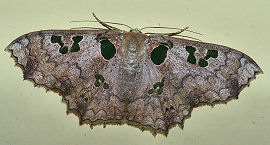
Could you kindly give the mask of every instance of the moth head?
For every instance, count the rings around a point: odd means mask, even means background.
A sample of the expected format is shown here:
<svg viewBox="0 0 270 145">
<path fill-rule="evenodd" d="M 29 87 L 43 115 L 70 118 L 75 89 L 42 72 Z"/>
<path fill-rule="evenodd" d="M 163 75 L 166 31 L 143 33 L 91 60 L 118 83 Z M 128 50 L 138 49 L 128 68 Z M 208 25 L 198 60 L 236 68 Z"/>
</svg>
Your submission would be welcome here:
<svg viewBox="0 0 270 145">
<path fill-rule="evenodd" d="M 137 28 L 133 29 L 131 29 L 130 32 L 139 33 L 143 33 Z"/>
</svg>

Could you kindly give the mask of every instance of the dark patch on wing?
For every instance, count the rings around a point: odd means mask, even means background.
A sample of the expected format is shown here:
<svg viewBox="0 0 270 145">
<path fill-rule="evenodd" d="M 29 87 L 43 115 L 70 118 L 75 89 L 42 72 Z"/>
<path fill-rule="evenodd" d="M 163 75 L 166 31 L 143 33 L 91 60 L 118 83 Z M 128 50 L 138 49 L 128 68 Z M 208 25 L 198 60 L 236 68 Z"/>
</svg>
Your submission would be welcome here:
<svg viewBox="0 0 270 145">
<path fill-rule="evenodd" d="M 31 77 L 33 74 L 35 70 L 38 65 L 38 64 L 35 57 L 33 57 L 29 56 L 27 62 L 25 69 L 25 73 L 24 77 L 27 78 Z"/>
<path fill-rule="evenodd" d="M 239 87 L 238 79 L 234 78 L 232 78 L 231 82 L 230 80 L 231 91 L 232 92 L 230 92 L 232 97 L 234 97 L 238 98 L 240 86 Z"/>
</svg>

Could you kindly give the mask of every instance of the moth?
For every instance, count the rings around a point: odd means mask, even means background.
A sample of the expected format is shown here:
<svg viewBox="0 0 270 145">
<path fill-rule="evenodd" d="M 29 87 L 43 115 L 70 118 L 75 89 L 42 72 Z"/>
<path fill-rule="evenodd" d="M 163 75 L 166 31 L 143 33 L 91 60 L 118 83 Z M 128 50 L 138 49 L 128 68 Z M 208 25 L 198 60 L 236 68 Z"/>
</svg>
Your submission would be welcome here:
<svg viewBox="0 0 270 145">
<path fill-rule="evenodd" d="M 36 86 L 41 86 L 62 96 L 64 101 L 67 105 L 67 113 L 73 113 L 78 116 L 80 124 L 88 124 L 91 128 L 95 125 L 104 124 L 126 124 L 137 127 L 142 130 L 149 130 L 154 136 L 157 133 L 168 135 L 169 129 L 177 125 L 183 129 L 185 119 L 190 118 L 193 108 L 204 105 L 214 105 L 218 103 L 225 103 L 233 99 L 237 99 L 240 92 L 243 88 L 249 85 L 250 80 L 254 79 L 256 74 L 262 73 L 262 71 L 255 61 L 245 54 L 239 51 L 225 46 L 173 37 L 173 36 L 181 32 L 172 33 L 165 35 L 157 34 L 147 35 L 142 33 L 137 29 L 133 29 L 129 32 L 122 31 L 101 21 L 94 15 L 97 21 L 108 29 L 96 30 L 45 30 L 28 33 L 23 35 L 16 39 L 6 48 L 14 59 L 16 64 L 22 69 L 24 79 L 29 80 Z"/>
</svg>

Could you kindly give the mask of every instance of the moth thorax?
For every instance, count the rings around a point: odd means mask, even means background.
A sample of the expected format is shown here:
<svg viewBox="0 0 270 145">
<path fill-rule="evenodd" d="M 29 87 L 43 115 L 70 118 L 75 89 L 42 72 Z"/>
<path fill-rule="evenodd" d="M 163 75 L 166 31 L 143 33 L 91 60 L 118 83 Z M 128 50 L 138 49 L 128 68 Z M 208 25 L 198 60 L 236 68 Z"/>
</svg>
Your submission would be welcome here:
<svg viewBox="0 0 270 145">
<path fill-rule="evenodd" d="M 126 92 L 129 93 L 133 91 L 134 87 L 131 86 L 134 86 L 136 79 L 136 77 L 138 77 L 136 72 L 138 71 L 139 65 L 137 58 L 137 53 L 134 51 L 128 51 L 125 58 L 123 60 L 122 70 L 123 80 L 123 86 Z"/>
<path fill-rule="evenodd" d="M 124 71 L 126 75 L 132 75 L 136 72 L 136 68 L 137 70 L 139 63 L 138 65 L 137 54 L 136 52 L 130 52 L 130 50 L 127 54 L 126 59 L 124 59 L 123 67 L 123 71 Z"/>
</svg>

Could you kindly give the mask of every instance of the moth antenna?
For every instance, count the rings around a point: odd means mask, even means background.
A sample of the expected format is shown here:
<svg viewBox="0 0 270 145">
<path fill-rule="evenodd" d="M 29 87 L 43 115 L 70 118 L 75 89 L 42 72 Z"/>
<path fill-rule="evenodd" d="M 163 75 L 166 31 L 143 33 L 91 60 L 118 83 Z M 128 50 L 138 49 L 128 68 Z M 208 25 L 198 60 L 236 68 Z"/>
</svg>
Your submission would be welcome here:
<svg viewBox="0 0 270 145">
<path fill-rule="evenodd" d="M 192 39 L 199 41 L 201 41 L 201 40 L 196 38 L 184 35 L 177 34 L 179 35 L 175 35 L 173 36 L 178 36 Z"/>
<path fill-rule="evenodd" d="M 194 40 L 201 41 L 201 40 L 196 38 L 184 35 L 176 34 L 178 35 L 174 35 L 174 36 L 178 36 L 186 38 L 189 38 Z M 161 33 L 145 33 L 143 34 L 148 34 L 153 35 L 154 34 L 165 35 L 167 34 Z"/>
<path fill-rule="evenodd" d="M 84 29 L 94 29 L 101 30 L 105 28 L 101 28 L 91 27 L 78 27 L 74 28 L 70 28 L 71 30 Z"/>
<path fill-rule="evenodd" d="M 165 34 L 167 33 L 163 34 L 165 35 L 172 36 L 177 35 L 187 30 L 189 27 L 188 26 L 176 32 L 170 33 Z"/>
<path fill-rule="evenodd" d="M 126 24 L 113 22 L 103 22 L 105 23 L 119 25 L 124 26 L 130 29 L 134 29 L 133 28 Z"/>
<path fill-rule="evenodd" d="M 138 30 L 140 30 L 140 31 L 144 29 L 154 28 L 163 29 L 171 29 L 180 30 L 181 32 L 182 29 L 172 27 L 168 27 L 156 26 L 146 26 L 148 27 L 144 27 Z M 189 30 L 185 30 L 185 31 L 200 35 L 204 35 L 200 33 L 195 31 Z"/>
<path fill-rule="evenodd" d="M 126 24 L 114 22 L 109 22 L 105 21 L 107 22 L 102 22 L 108 24 L 112 24 L 124 26 L 130 29 L 134 29 L 133 28 Z M 77 22 L 97 22 L 99 21 L 85 20 L 78 20 L 76 21 L 70 21 L 70 23 Z"/>
<path fill-rule="evenodd" d="M 177 35 L 187 30 L 189 27 L 188 26 L 183 29 L 180 29 L 179 31 L 171 33 L 144 33 L 147 34 L 156 34 L 165 35 L 172 36 Z"/>
<path fill-rule="evenodd" d="M 110 30 L 120 30 L 118 28 L 111 26 L 105 23 L 98 19 L 94 13 L 92 13 L 94 17 L 97 21 L 98 22 L 103 26 L 109 29 Z"/>
<path fill-rule="evenodd" d="M 189 32 L 203 36 L 203 34 L 195 31 L 189 30 L 185 30 L 188 32 Z"/>
</svg>

